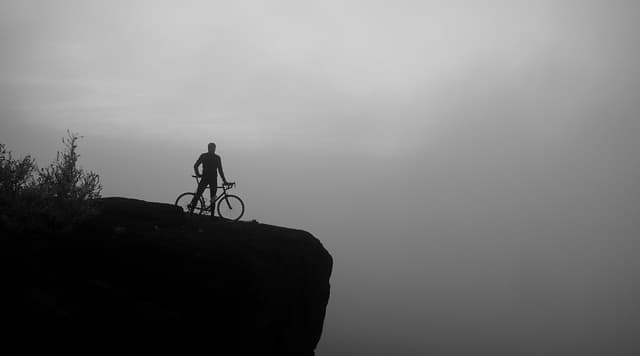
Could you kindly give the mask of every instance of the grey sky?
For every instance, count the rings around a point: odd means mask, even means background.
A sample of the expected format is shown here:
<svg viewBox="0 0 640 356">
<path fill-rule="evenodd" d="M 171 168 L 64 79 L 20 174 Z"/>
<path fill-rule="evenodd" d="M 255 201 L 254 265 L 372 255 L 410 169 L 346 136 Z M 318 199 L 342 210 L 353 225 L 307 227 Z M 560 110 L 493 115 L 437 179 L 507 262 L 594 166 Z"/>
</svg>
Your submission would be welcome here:
<svg viewBox="0 0 640 356">
<path fill-rule="evenodd" d="M 533 78 L 515 78 L 508 84 L 517 86 L 546 75 L 565 85 L 592 85 L 603 82 L 604 77 L 634 64 L 637 50 L 629 22 L 633 22 L 633 9 L 608 3 L 518 2 L 509 1 L 461 2 L 318 2 L 305 4 L 298 2 L 162 2 L 20 1 L 3 1 L 3 89 L 17 98 L 17 109 L 34 120 L 56 121 L 56 126 L 73 127 L 82 132 L 146 137 L 206 140 L 208 127 L 246 147 L 261 147 L 268 143 L 299 147 L 301 143 L 313 150 L 328 144 L 349 145 L 348 149 L 395 151 L 428 144 L 423 134 L 441 135 L 446 120 L 438 110 L 458 105 L 456 96 L 443 98 L 443 86 L 455 88 L 461 81 L 477 79 L 478 91 L 496 80 L 505 81 L 528 73 Z M 570 100 L 584 97 L 579 93 L 563 92 Z M 554 83 L 542 82 L 561 91 Z"/>
<path fill-rule="evenodd" d="M 171 202 L 180 191 L 191 189 L 190 166 L 209 141 L 217 141 L 229 178 L 239 181 L 239 193 L 247 199 L 250 219 L 307 229 L 319 237 L 336 257 L 335 286 L 320 354 L 421 354 L 426 351 L 487 350 L 575 351 L 633 347 L 631 335 L 616 330 L 639 330 L 637 269 L 640 202 L 640 40 L 640 3 L 633 1 L 203 1 L 3 1 L 0 5 L 0 140 L 18 155 L 33 154 L 42 165 L 52 158 L 67 127 L 86 136 L 80 146 L 84 166 L 101 174 L 107 194 Z"/>
</svg>

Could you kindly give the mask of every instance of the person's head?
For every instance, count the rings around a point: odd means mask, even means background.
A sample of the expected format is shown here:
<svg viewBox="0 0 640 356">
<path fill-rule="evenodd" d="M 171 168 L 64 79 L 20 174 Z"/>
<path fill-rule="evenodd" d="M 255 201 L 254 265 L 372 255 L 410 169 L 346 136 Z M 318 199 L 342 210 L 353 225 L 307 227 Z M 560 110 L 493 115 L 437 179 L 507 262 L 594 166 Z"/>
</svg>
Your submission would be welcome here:
<svg viewBox="0 0 640 356">
<path fill-rule="evenodd" d="M 215 153 L 216 148 L 216 144 L 212 142 L 208 144 L 208 152 L 213 154 L 214 153 Z"/>
</svg>

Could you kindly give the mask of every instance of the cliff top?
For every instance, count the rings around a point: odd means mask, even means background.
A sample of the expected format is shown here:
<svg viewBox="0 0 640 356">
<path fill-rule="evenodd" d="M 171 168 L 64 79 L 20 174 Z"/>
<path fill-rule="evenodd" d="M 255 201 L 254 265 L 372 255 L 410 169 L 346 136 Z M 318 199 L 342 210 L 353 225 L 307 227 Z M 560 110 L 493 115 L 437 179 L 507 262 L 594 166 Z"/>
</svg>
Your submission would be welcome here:
<svg viewBox="0 0 640 356">
<path fill-rule="evenodd" d="M 217 354 L 311 355 L 320 337 L 328 298 L 332 258 L 320 242 L 308 232 L 252 222 L 211 221 L 209 217 L 185 216 L 181 209 L 172 205 L 116 197 L 99 199 L 99 213 L 73 232 L 64 233 L 14 234 L 8 237 L 10 260 L 23 275 L 14 281 L 21 308 L 15 309 L 16 343 L 27 354 L 38 352 L 100 354 Z"/>
</svg>

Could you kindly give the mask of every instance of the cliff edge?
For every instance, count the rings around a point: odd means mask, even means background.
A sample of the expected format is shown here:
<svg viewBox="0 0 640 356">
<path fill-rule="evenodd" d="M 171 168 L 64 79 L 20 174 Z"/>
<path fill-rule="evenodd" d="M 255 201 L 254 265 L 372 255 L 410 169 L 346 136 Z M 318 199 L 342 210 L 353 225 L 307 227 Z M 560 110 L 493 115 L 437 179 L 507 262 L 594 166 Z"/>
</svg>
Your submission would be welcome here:
<svg viewBox="0 0 640 356">
<path fill-rule="evenodd" d="M 332 268 L 332 257 L 316 238 L 304 231 L 250 222 L 215 222 L 206 217 L 188 217 L 176 206 L 122 198 L 104 198 L 99 201 L 99 214 L 72 232 L 44 233 L 5 233 L 5 257 L 14 272 L 9 285 L 16 307 L 10 308 L 8 320 L 14 333 L 16 354 L 153 355 L 312 355 L 320 338 L 329 294 L 329 279 Z"/>
</svg>

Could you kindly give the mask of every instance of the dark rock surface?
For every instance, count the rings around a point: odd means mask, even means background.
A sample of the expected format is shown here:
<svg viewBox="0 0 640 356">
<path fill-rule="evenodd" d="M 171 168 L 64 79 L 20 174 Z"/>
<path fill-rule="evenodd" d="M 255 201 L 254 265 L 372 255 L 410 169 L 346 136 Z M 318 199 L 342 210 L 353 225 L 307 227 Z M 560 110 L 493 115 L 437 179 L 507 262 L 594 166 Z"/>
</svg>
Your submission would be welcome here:
<svg viewBox="0 0 640 356">
<path fill-rule="evenodd" d="M 319 241 L 307 232 L 251 222 L 216 222 L 204 217 L 186 217 L 179 208 L 169 205 L 122 198 L 107 198 L 100 201 L 101 213 L 76 231 L 64 233 L 14 234 L 4 233 L 3 259 L 12 268 L 6 291 L 15 298 L 5 311 L 17 354 L 150 355 L 311 355 L 320 338 L 329 294 L 329 279 L 332 267 L 332 258 Z"/>
</svg>

